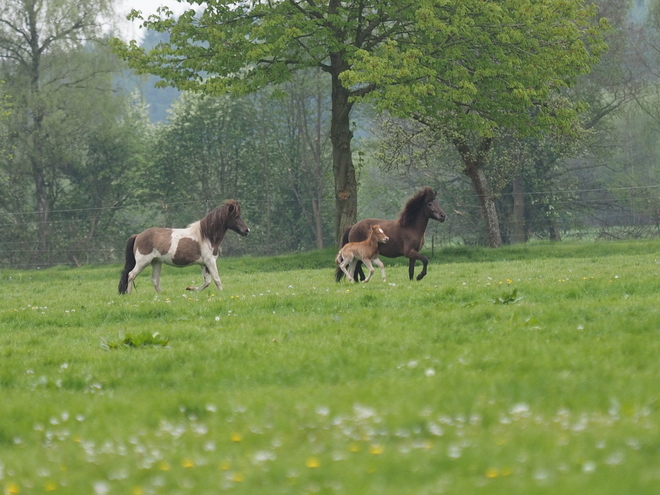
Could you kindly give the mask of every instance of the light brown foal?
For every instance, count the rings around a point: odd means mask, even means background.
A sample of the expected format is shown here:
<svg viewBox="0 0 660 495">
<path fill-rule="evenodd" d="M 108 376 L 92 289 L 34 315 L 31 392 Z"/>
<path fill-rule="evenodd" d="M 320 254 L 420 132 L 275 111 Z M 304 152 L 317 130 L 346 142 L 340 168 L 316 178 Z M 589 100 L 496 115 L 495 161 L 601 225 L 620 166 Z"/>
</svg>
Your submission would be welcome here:
<svg viewBox="0 0 660 495">
<path fill-rule="evenodd" d="M 336 264 L 346 275 L 350 282 L 354 282 L 353 274 L 358 261 L 362 261 L 369 269 L 369 273 L 364 282 L 368 282 L 374 273 L 373 263 L 380 267 L 383 281 L 386 281 L 386 277 L 383 263 L 379 259 L 378 245 L 389 241 L 388 237 L 384 232 L 379 225 L 373 225 L 366 240 L 359 242 L 351 242 L 344 245 L 340 250 L 335 260 Z M 345 268 L 350 265 L 349 269 Z"/>
</svg>

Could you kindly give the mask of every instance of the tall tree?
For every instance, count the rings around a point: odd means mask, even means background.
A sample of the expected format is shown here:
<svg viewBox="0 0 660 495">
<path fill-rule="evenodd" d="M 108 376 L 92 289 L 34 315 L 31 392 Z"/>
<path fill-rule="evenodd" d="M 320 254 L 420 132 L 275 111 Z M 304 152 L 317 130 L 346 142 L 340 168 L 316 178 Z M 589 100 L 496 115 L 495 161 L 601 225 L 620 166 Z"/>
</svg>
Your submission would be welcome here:
<svg viewBox="0 0 660 495">
<path fill-rule="evenodd" d="M 44 254 L 48 252 L 50 199 L 55 185 L 58 153 L 53 147 L 55 128 L 71 117 L 67 109 L 71 91 L 84 87 L 91 87 L 98 83 L 97 76 L 108 71 L 107 59 L 97 53 L 92 57 L 87 47 L 102 34 L 100 19 L 111 15 L 111 0 L 14 0 L 0 4 L 0 58 L 3 62 L 2 70 L 7 82 L 7 91 L 12 94 L 12 127 L 14 138 L 14 164 L 30 174 L 35 193 L 35 208 L 38 214 L 38 250 Z"/>
<path fill-rule="evenodd" d="M 326 104 L 328 99 L 327 85 L 318 77 L 301 73 L 282 89 L 288 93 L 287 132 L 289 139 L 283 142 L 282 153 L 290 156 L 290 164 L 288 168 L 290 187 L 294 194 L 304 216 L 314 233 L 316 247 L 321 250 L 324 246 L 323 224 L 325 191 L 331 182 L 329 149 L 327 136 L 323 131 L 327 126 Z"/>
<path fill-rule="evenodd" d="M 371 52 L 384 45 L 387 40 L 407 37 L 415 19 L 401 13 L 418 11 L 420 2 L 411 0 L 344 2 L 337 0 L 325 2 L 287 0 L 246 2 L 221 0 L 206 3 L 206 8 L 197 14 L 192 8 L 175 20 L 170 9 L 161 8 L 158 15 L 144 19 L 139 11 L 133 11 L 129 17 L 143 20 L 143 27 L 169 34 L 169 40 L 147 51 L 133 41 L 127 44 L 115 39 L 115 48 L 134 69 L 161 77 L 164 85 L 216 95 L 224 92 L 249 93 L 272 83 L 281 83 L 291 79 L 292 72 L 300 69 L 317 68 L 330 75 L 331 114 L 330 133 L 333 152 L 333 168 L 336 210 L 335 237 L 339 238 L 344 229 L 355 221 L 357 209 L 357 182 L 351 147 L 352 133 L 350 117 L 355 101 L 372 90 L 373 85 L 345 86 L 341 80 L 342 74 L 351 68 L 357 51 Z M 187 0 L 191 5 L 200 3 L 195 0 Z"/>
<path fill-rule="evenodd" d="M 399 14 L 414 22 L 414 30 L 409 39 L 391 41 L 378 46 L 376 50 L 358 52 L 352 69 L 343 74 L 344 82 L 351 86 L 375 86 L 379 90 L 371 93 L 379 107 L 400 116 L 411 116 L 431 128 L 455 147 L 462 159 L 464 172 L 470 179 L 479 198 L 486 225 L 488 246 L 495 247 L 502 245 L 494 194 L 485 172 L 485 164 L 498 132 L 505 130 L 521 135 L 532 135 L 547 132 L 570 132 L 577 125 L 581 104 L 564 97 L 563 92 L 574 83 L 578 75 L 588 72 L 604 48 L 602 33 L 606 23 L 595 22 L 595 9 L 580 0 L 499 0 L 423 1 L 418 9 Z"/>
</svg>

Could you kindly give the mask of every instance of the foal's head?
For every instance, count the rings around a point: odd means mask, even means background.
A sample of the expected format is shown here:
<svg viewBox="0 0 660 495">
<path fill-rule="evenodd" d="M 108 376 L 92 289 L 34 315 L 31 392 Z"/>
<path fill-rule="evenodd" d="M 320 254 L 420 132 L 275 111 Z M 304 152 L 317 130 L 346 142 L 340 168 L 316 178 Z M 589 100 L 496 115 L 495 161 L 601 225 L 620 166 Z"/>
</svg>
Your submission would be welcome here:
<svg viewBox="0 0 660 495">
<path fill-rule="evenodd" d="M 374 239 L 376 239 L 378 243 L 386 243 L 389 241 L 389 237 L 385 234 L 380 225 L 373 225 L 371 229 L 371 236 L 376 238 Z"/>
</svg>

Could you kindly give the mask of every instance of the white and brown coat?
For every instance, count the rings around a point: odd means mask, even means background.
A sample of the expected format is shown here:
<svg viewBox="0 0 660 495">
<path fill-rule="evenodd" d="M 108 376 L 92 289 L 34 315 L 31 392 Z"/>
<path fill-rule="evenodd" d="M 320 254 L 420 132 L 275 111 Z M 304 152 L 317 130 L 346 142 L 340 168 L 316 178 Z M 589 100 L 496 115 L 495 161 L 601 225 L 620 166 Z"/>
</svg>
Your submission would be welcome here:
<svg viewBox="0 0 660 495">
<path fill-rule="evenodd" d="M 236 200 L 228 200 L 222 205 L 209 212 L 204 218 L 180 229 L 172 229 L 152 227 L 129 238 L 126 247 L 126 263 L 119 284 L 119 293 L 123 294 L 132 292 L 133 283 L 138 274 L 149 265 L 152 264 L 152 282 L 156 291 L 160 292 L 160 274 L 163 263 L 172 266 L 181 267 L 193 264 L 201 265 L 204 282 L 200 287 L 187 287 L 188 290 L 204 290 L 213 281 L 219 290 L 222 290 L 222 285 L 217 269 L 216 261 L 220 253 L 220 245 L 228 229 L 233 230 L 243 237 L 250 232 L 240 215 L 240 206 Z"/>
</svg>

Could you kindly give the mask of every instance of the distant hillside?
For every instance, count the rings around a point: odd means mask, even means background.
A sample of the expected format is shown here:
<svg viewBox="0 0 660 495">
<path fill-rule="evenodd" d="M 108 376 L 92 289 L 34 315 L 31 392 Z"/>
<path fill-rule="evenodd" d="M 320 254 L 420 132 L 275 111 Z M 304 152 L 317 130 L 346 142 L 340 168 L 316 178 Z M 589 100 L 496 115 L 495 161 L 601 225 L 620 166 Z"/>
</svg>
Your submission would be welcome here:
<svg viewBox="0 0 660 495">
<path fill-rule="evenodd" d="M 155 76 L 150 76 L 143 81 L 140 85 L 141 92 L 149 108 L 149 116 L 151 121 L 155 123 L 165 121 L 168 115 L 168 111 L 174 101 L 178 99 L 180 91 L 172 87 L 162 88 L 156 88 L 155 85 L 159 78 Z M 168 37 L 167 33 L 160 33 L 148 30 L 141 44 L 145 49 L 150 49 L 157 45 L 160 41 L 167 41 Z"/>
</svg>

